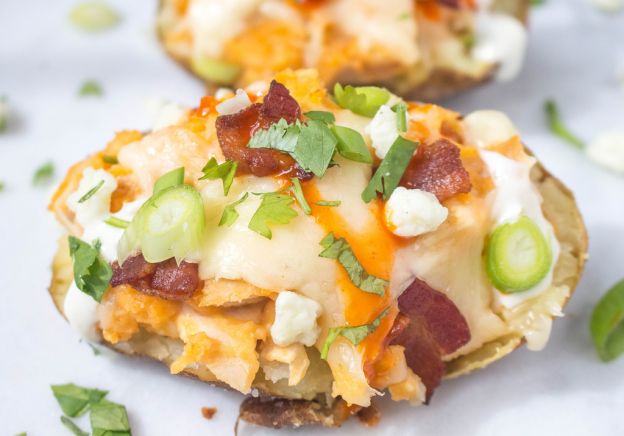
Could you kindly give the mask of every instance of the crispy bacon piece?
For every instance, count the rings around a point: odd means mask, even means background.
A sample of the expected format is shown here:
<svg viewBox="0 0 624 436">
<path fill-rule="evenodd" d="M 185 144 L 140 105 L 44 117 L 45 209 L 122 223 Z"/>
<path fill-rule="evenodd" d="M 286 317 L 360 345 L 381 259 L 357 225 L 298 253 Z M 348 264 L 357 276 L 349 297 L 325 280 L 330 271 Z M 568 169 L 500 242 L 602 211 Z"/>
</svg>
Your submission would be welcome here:
<svg viewBox="0 0 624 436">
<path fill-rule="evenodd" d="M 433 193 L 441 202 L 460 193 L 469 193 L 472 187 L 469 174 L 463 166 L 460 156 L 460 149 L 451 142 L 445 139 L 440 139 L 430 144 L 422 145 L 412 158 L 399 184 L 409 189 L 419 189 Z"/>
<path fill-rule="evenodd" d="M 402 293 L 398 300 L 399 309 L 400 313 L 395 322 L 388 337 L 390 344 L 401 345 L 405 347 L 405 355 L 407 364 L 421 379 L 427 389 L 426 396 L 428 402 L 444 374 L 445 369 L 442 357 L 455 351 L 467 343 L 470 339 L 470 331 L 466 320 L 451 300 L 442 293 L 433 289 L 426 282 L 416 278 L 413 283 Z"/>
<path fill-rule="evenodd" d="M 168 300 L 183 301 L 189 299 L 200 286 L 198 271 L 198 264 L 183 262 L 178 266 L 174 258 L 158 263 L 148 263 L 141 254 L 128 258 L 121 267 L 117 261 L 112 263 L 113 275 L 111 281 L 111 286 L 116 286 L 127 284 L 144 293 Z"/>
<path fill-rule="evenodd" d="M 304 179 L 310 179 L 312 175 L 304 171 L 288 154 L 273 149 L 253 149 L 246 147 L 256 130 L 268 128 L 282 118 L 291 123 L 301 118 L 301 110 L 297 102 L 290 95 L 289 91 L 280 83 L 273 81 L 267 94 L 262 104 L 254 104 L 237 113 L 218 117 L 216 121 L 217 134 L 224 156 L 239 163 L 238 170 L 240 174 L 251 174 L 261 177 L 271 175 L 282 175 Z"/>
</svg>

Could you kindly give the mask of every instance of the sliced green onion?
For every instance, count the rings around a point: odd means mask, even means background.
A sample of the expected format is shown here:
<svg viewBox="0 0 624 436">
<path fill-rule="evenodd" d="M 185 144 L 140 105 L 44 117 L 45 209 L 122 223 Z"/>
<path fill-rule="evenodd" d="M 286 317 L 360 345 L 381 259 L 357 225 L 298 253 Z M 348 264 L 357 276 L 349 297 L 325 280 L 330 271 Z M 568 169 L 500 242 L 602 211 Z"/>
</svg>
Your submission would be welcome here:
<svg viewBox="0 0 624 436">
<path fill-rule="evenodd" d="M 85 32 L 100 32 L 111 28 L 118 24 L 120 18 L 117 12 L 104 2 L 98 1 L 88 1 L 79 4 L 72 9 L 69 15 L 70 22 L 76 27 Z"/>
<path fill-rule="evenodd" d="M 146 261 L 152 263 L 160 262 L 173 257 L 179 263 L 186 257 L 200 248 L 205 230 L 205 214 L 202 199 L 198 191 L 188 185 L 177 185 L 157 192 L 145 203 L 141 207 L 130 224 L 126 229 L 118 245 L 118 254 L 119 262 L 123 263 L 129 256 L 141 251 Z"/>
<path fill-rule="evenodd" d="M 594 309 L 591 320 L 590 326 L 590 330 L 593 341 L 597 351 L 601 359 L 606 362 L 610 361 L 616 358 L 624 352 L 624 279 L 612 287 L 600 300 Z"/>
<path fill-rule="evenodd" d="M 83 203 L 92 197 L 104 184 L 104 180 L 102 180 L 99 182 L 79 199 L 77 203 Z"/>
<path fill-rule="evenodd" d="M 373 160 L 369 150 L 361 134 L 357 130 L 342 126 L 333 126 L 332 130 L 338 142 L 336 148 L 339 154 L 347 159 L 364 163 L 372 164 Z"/>
<path fill-rule="evenodd" d="M 191 59 L 191 69 L 198 75 L 205 80 L 217 83 L 217 84 L 226 85 L 232 84 L 239 75 L 241 71 L 240 67 L 234 64 L 227 63 L 216 59 L 199 56 Z"/>
<path fill-rule="evenodd" d="M 310 215 L 312 211 L 307 201 L 304 196 L 300 180 L 297 178 L 291 178 L 292 184 L 292 190 L 298 203 L 306 215 Z"/>
<path fill-rule="evenodd" d="M 123 229 L 127 228 L 131 222 L 112 216 L 105 220 L 104 221 L 105 223 L 111 226 Z"/>
<path fill-rule="evenodd" d="M 556 103 L 552 100 L 547 100 L 544 105 L 544 109 L 546 114 L 549 127 L 552 133 L 558 136 L 563 140 L 582 150 L 585 146 L 584 142 L 571 132 L 564 123 L 559 113 Z"/>
<path fill-rule="evenodd" d="M 153 193 L 154 195 L 168 188 L 178 186 L 184 184 L 184 178 L 185 172 L 184 167 L 180 167 L 162 175 L 156 182 L 153 189 Z"/>
<path fill-rule="evenodd" d="M 355 113 L 364 116 L 372 118 L 381 106 L 389 101 L 391 95 L 386 89 L 373 86 L 369 86 L 355 87 L 348 85 L 343 88 L 338 82 L 334 87 L 334 97 L 338 105 Z"/>
<path fill-rule="evenodd" d="M 397 130 L 400 132 L 407 132 L 407 106 L 405 102 L 400 102 L 393 106 L 392 109 L 397 115 Z"/>
<path fill-rule="evenodd" d="M 335 207 L 340 206 L 341 202 L 340 200 L 320 200 L 315 203 L 315 204 L 319 206 L 331 207 Z"/>
<path fill-rule="evenodd" d="M 530 289 L 542 281 L 549 271 L 552 263 L 552 254 L 550 246 L 545 237 L 535 222 L 526 216 L 522 216 L 516 222 L 503 224 L 497 227 L 490 236 L 485 250 L 487 274 L 496 288 L 503 293 L 513 293 L 522 292 Z"/>
<path fill-rule="evenodd" d="M 103 155 L 102 158 L 103 162 L 111 165 L 118 164 L 119 162 L 116 156 Z"/>
<path fill-rule="evenodd" d="M 304 114 L 304 115 L 313 120 L 319 121 L 323 122 L 327 124 L 333 124 L 335 121 L 335 117 L 333 113 L 332 112 L 324 111 L 309 111 Z"/>
</svg>

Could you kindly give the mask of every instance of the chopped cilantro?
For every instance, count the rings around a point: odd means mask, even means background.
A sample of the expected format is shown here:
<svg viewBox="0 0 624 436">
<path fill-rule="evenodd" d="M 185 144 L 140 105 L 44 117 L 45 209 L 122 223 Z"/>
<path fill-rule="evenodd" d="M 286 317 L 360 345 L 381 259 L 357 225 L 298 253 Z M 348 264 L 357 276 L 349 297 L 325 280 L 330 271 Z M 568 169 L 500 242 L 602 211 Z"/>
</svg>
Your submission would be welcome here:
<svg viewBox="0 0 624 436">
<path fill-rule="evenodd" d="M 108 287 L 112 276 L 112 270 L 110 265 L 101 256 L 99 250 L 99 244 L 97 243 L 92 246 L 81 240 L 70 235 L 69 240 L 70 253 L 73 263 L 74 279 L 77 287 L 84 293 L 90 296 L 99 303 Z"/>
<path fill-rule="evenodd" d="M 335 117 L 333 113 L 332 112 L 324 111 L 310 111 L 303 114 L 310 118 L 310 119 L 323 122 L 327 124 L 331 124 L 335 123 Z"/>
<path fill-rule="evenodd" d="M 362 199 L 367 203 L 376 198 L 378 193 L 382 195 L 383 199 L 387 200 L 398 185 L 407 167 L 418 144 L 399 136 L 392 145 L 388 152 L 365 189 L 362 193 Z"/>
<path fill-rule="evenodd" d="M 104 398 L 108 392 L 101 390 L 81 387 L 72 383 L 63 385 L 51 385 L 53 393 L 57 400 L 64 414 L 70 417 L 77 417 L 83 415 L 91 406 Z"/>
<path fill-rule="evenodd" d="M 389 309 L 385 309 L 372 323 L 363 325 L 350 327 L 346 326 L 340 327 L 330 328 L 328 334 L 322 347 L 321 356 L 322 359 L 326 359 L 330 348 L 333 343 L 340 334 L 347 339 L 354 345 L 359 345 L 367 336 L 375 331 L 379 326 L 382 320 L 388 313 Z"/>
<path fill-rule="evenodd" d="M 61 422 L 73 435 L 78 436 L 89 436 L 89 433 L 85 432 L 79 427 L 70 419 L 65 416 L 61 416 L 60 418 Z"/>
<path fill-rule="evenodd" d="M 50 161 L 38 167 L 34 174 L 32 183 L 35 185 L 44 185 L 50 182 L 54 175 L 54 163 Z"/>
<path fill-rule="evenodd" d="M 262 200 L 260 205 L 250 220 L 248 227 L 253 231 L 269 239 L 273 238 L 269 225 L 280 224 L 288 224 L 293 218 L 297 216 L 297 212 L 291 207 L 294 201 L 290 196 L 275 192 L 262 194 Z"/>
<path fill-rule="evenodd" d="M 220 226 L 225 226 L 229 227 L 238 219 L 239 215 L 236 209 L 236 207 L 245 201 L 248 197 L 249 193 L 246 192 L 241 198 L 234 202 L 225 206 L 225 207 L 220 220 L 218 224 Z"/>
<path fill-rule="evenodd" d="M 224 195 L 228 195 L 232 183 L 238 167 L 238 162 L 234 161 L 227 161 L 219 165 L 213 156 L 204 167 L 201 171 L 205 174 L 198 180 L 203 180 L 207 179 L 212 180 L 221 179 L 223 184 L 223 189 Z"/>
<path fill-rule="evenodd" d="M 361 134 L 357 130 L 342 126 L 333 126 L 332 130 L 337 140 L 337 149 L 338 153 L 347 159 L 359 162 L 371 164 L 373 160 L 369 150 Z"/>
<path fill-rule="evenodd" d="M 301 184 L 300 180 L 297 178 L 292 178 L 292 190 L 295 197 L 300 206 L 306 215 L 310 215 L 312 211 L 304 195 Z"/>
<path fill-rule="evenodd" d="M 111 435 L 120 436 L 130 436 L 131 432 L 126 408 L 122 405 L 108 401 L 103 400 L 91 406 L 90 420 L 93 434 L 93 436 L 107 436 Z"/>
<path fill-rule="evenodd" d="M 367 273 L 356 257 L 351 248 L 346 240 L 342 238 L 336 239 L 333 233 L 329 233 L 319 244 L 325 249 L 319 255 L 320 257 L 338 260 L 340 264 L 344 267 L 352 283 L 361 290 L 370 293 L 382 296 L 388 283 L 387 281 Z"/>
<path fill-rule="evenodd" d="M 79 90 L 78 94 L 82 97 L 87 96 L 103 96 L 103 91 L 99 83 L 95 81 L 89 80 L 84 82 Z"/>
</svg>

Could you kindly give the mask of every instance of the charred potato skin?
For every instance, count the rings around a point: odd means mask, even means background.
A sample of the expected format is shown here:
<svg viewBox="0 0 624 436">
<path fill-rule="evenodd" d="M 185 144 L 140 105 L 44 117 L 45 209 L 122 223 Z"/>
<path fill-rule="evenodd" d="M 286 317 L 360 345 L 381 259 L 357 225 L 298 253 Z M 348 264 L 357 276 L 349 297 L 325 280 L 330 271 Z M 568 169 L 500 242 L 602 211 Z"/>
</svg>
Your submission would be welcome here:
<svg viewBox="0 0 624 436">
<path fill-rule="evenodd" d="M 332 399 L 325 392 L 311 393 L 312 397 L 302 398 L 286 398 L 271 388 L 270 383 L 257 388 L 258 397 L 249 397 L 241 404 L 240 417 L 249 423 L 278 428 L 286 426 L 295 427 L 306 425 L 322 425 L 328 427 L 339 427 L 349 416 L 356 413 L 356 409 L 346 407 L 346 403 L 340 398 Z M 588 236 L 579 210 L 572 193 L 563 183 L 553 176 L 538 162 L 535 166 L 531 175 L 544 199 L 543 207 L 546 216 L 553 224 L 557 237 L 568 249 L 574 264 L 574 270 L 567 274 L 562 281 L 554 284 L 569 286 L 571 295 L 581 277 L 587 256 Z M 447 378 L 457 377 L 485 367 L 511 353 L 523 343 L 523 339 L 517 335 L 508 335 L 483 345 L 479 350 L 446 363 L 447 369 Z M 175 358 L 171 350 L 182 345 L 176 344 L 170 339 L 144 333 L 147 337 L 118 344 L 110 344 L 103 340 L 102 344 L 118 352 L 134 357 L 148 358 L 159 361 L 168 366 Z M 59 248 L 52 262 L 52 275 L 49 292 L 56 307 L 63 317 L 63 301 L 73 277 L 66 240 L 64 237 L 59 243 Z M 222 388 L 231 389 L 226 384 L 197 373 L 185 371 L 181 374 Z M 160 347 L 146 345 L 150 340 L 162 343 Z"/>
<path fill-rule="evenodd" d="M 383 64 L 367 65 L 362 68 L 356 69 L 346 66 L 331 77 L 322 77 L 330 90 L 335 83 L 345 83 L 353 85 L 371 85 L 382 86 L 405 99 L 420 101 L 439 101 L 454 95 L 477 87 L 491 81 L 494 77 L 497 67 L 493 65 L 486 69 L 479 75 L 473 75 L 454 69 L 443 67 L 436 67 L 426 73 L 423 81 L 423 71 L 415 71 L 420 67 L 407 68 L 397 63 L 385 63 Z M 193 70 L 190 59 L 179 55 L 168 49 L 165 43 L 165 34 L 167 30 L 166 21 L 160 19 L 170 0 L 159 0 L 158 17 L 156 28 L 157 37 L 166 53 L 191 74 L 201 79 Z M 530 0 L 494 0 L 491 6 L 492 10 L 508 14 L 515 17 L 527 26 L 530 7 Z M 206 82 L 207 92 L 213 92 L 220 87 L 217 83 Z M 237 87 L 244 87 L 250 84 L 237 81 L 231 85 Z"/>
</svg>

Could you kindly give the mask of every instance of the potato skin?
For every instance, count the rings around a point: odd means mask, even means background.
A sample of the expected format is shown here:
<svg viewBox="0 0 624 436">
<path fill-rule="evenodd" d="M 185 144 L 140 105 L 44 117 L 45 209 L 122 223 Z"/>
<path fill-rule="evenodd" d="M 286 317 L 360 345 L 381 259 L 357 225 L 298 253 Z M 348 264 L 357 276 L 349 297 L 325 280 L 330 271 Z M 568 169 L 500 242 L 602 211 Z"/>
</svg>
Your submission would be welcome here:
<svg viewBox="0 0 624 436">
<path fill-rule="evenodd" d="M 274 427 L 310 425 L 321 425 L 331 427 L 339 426 L 355 411 L 344 407 L 344 401 L 338 398 L 328 404 L 321 392 L 308 394 L 306 398 L 285 398 L 282 393 L 271 389 L 271 385 L 258 386 L 259 398 L 248 397 L 241 406 L 240 418 L 255 424 Z M 553 176 L 538 162 L 535 166 L 531 175 L 544 199 L 543 207 L 546 216 L 553 224 L 557 237 L 561 243 L 567 245 L 573 261 L 566 267 L 570 270 L 563 274 L 564 280 L 554 284 L 569 286 L 571 294 L 580 279 L 587 256 L 588 240 L 586 229 L 572 193 L 565 185 Z M 481 349 L 447 362 L 447 378 L 453 378 L 485 367 L 509 354 L 522 344 L 523 339 L 516 335 L 508 335 L 484 345 Z M 175 358 L 176 347 L 182 346 L 178 341 L 142 331 L 137 337 L 128 342 L 114 345 L 103 341 L 104 345 L 116 351 L 134 357 L 146 357 L 169 365 Z M 52 275 L 49 292 L 56 307 L 63 316 L 63 302 L 73 276 L 66 239 L 64 237 L 59 243 L 59 247 L 52 263 Z M 213 385 L 229 389 L 227 385 L 204 374 L 186 371 L 181 374 Z"/>
<path fill-rule="evenodd" d="M 383 64 L 372 64 L 356 69 L 345 66 L 330 77 L 321 77 L 330 90 L 336 82 L 354 85 L 371 85 L 382 86 L 405 99 L 410 100 L 434 102 L 485 84 L 493 79 L 497 68 L 494 64 L 487 68 L 477 75 L 466 74 L 458 69 L 436 67 L 427 73 L 424 81 L 422 77 L 423 72 L 418 70 L 418 66 L 407 70 L 401 64 L 388 62 Z M 493 0 L 492 9 L 515 17 L 527 25 L 530 6 L 530 0 Z M 176 54 L 166 46 L 164 37 L 166 30 L 166 20 L 158 20 L 156 32 L 164 51 L 172 58 L 192 74 L 201 79 L 192 69 L 190 58 Z M 162 16 L 168 2 L 173 0 L 159 0 L 158 17 Z M 212 92 L 219 88 L 218 84 L 206 82 L 208 91 Z M 237 87 L 246 87 L 249 83 L 238 81 L 231 85 Z M 292 68 L 301 68 L 301 66 L 293 65 Z M 256 80 L 263 80 L 261 76 Z"/>
</svg>

